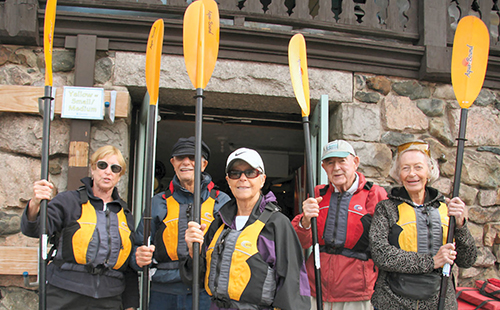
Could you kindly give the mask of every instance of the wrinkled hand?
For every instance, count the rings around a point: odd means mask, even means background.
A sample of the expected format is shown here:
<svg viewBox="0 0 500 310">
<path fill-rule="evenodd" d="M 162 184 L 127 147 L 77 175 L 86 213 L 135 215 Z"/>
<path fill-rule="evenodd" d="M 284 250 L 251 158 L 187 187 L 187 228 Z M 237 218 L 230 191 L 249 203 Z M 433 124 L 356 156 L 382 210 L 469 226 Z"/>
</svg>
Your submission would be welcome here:
<svg viewBox="0 0 500 310">
<path fill-rule="evenodd" d="M 453 199 L 446 198 L 446 203 L 448 207 L 448 216 L 454 216 L 456 220 L 456 226 L 457 228 L 461 228 L 463 226 L 468 215 L 468 211 L 466 206 L 464 202 L 458 197 L 451 198 Z"/>
<path fill-rule="evenodd" d="M 303 216 L 301 220 L 301 223 L 303 227 L 307 229 L 310 227 L 311 223 L 311 219 L 314 217 L 318 217 L 319 215 L 319 204 L 323 199 L 323 197 L 319 196 L 321 197 L 314 198 L 310 198 L 306 199 L 303 203 L 302 210 L 303 208 Z"/>
<path fill-rule="evenodd" d="M 188 224 L 188 228 L 185 233 L 185 240 L 187 244 L 189 250 L 189 254 L 192 258 L 193 256 L 193 243 L 197 242 L 201 246 L 203 243 L 204 239 L 204 235 L 203 231 L 205 230 L 206 226 L 206 224 L 200 224 L 196 222 L 192 221 L 191 220 Z"/>
<path fill-rule="evenodd" d="M 39 212 L 40 206 L 42 200 L 51 200 L 54 187 L 54 185 L 46 180 L 39 180 L 34 183 L 33 188 L 33 197 L 29 203 L 27 215 L 29 221 L 35 221 L 37 216 Z"/>
<path fill-rule="evenodd" d="M 147 265 L 151 264 L 153 255 L 155 249 L 154 245 L 147 246 L 145 245 L 141 245 L 143 246 L 138 247 L 136 251 L 136 261 L 137 265 L 141 268 Z"/>
<path fill-rule="evenodd" d="M 457 253 L 455 250 L 455 246 L 453 243 L 449 243 L 440 247 L 440 248 L 437 253 L 433 258 L 434 262 L 434 270 L 443 266 L 447 263 L 451 265 L 454 261 L 456 258 Z"/>
</svg>

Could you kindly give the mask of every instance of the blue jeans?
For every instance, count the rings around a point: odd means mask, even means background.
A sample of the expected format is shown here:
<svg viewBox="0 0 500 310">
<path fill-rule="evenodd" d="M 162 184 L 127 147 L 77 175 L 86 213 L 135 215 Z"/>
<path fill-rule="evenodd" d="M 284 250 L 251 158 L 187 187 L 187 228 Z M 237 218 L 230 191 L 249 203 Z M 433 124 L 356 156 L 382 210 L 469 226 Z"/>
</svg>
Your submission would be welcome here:
<svg viewBox="0 0 500 310">
<path fill-rule="evenodd" d="M 168 294 L 154 291 L 150 291 L 150 299 L 149 306 L 150 310 L 192 310 L 192 294 L 180 295 L 176 295 Z M 210 297 L 205 291 L 201 291 L 199 299 L 199 310 L 209 310 L 211 302 Z"/>
</svg>

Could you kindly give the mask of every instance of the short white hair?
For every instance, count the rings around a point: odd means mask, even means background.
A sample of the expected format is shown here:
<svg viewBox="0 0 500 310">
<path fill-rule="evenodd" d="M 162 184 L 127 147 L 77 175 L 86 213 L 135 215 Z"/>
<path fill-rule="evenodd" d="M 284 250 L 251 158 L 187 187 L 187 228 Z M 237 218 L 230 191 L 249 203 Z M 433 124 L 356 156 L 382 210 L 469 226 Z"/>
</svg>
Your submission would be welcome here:
<svg viewBox="0 0 500 310">
<path fill-rule="evenodd" d="M 395 180 L 397 184 L 402 185 L 402 182 L 400 178 L 400 159 L 403 154 L 409 151 L 418 151 L 425 155 L 426 161 L 428 168 L 429 174 L 427 180 L 427 185 L 436 181 L 439 177 L 440 173 L 437 161 L 430 156 L 417 146 L 411 145 L 406 149 L 396 155 L 392 162 L 391 168 L 389 172 L 389 176 Z"/>
</svg>

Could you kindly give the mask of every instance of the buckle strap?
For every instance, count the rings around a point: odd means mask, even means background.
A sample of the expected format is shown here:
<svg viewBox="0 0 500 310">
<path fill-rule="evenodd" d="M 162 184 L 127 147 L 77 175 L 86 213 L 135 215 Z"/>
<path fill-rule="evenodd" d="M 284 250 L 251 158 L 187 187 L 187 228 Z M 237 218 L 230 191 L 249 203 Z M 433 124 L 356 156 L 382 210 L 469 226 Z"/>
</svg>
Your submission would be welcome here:
<svg viewBox="0 0 500 310">
<path fill-rule="evenodd" d="M 365 261 L 367 261 L 370 257 L 371 259 L 371 254 L 368 252 L 361 252 L 353 251 L 353 250 L 341 247 L 336 247 L 324 245 L 320 245 L 320 252 L 324 252 L 330 254 L 341 255 L 358 259 Z"/>
<path fill-rule="evenodd" d="M 170 262 L 161 262 L 153 265 L 153 268 L 156 268 L 162 270 L 172 270 L 179 269 L 179 261 L 172 261 Z"/>
</svg>

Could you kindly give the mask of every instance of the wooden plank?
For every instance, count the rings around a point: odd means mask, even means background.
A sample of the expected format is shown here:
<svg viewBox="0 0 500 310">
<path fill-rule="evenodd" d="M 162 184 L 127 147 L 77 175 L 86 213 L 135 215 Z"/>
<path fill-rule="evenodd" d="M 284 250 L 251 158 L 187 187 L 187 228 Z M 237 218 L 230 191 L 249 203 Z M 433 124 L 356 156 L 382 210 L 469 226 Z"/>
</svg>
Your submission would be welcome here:
<svg viewBox="0 0 500 310">
<path fill-rule="evenodd" d="M 38 114 L 38 98 L 43 97 L 44 93 L 44 87 L 12 85 L 0 85 L 0 112 L 34 113 Z M 128 117 L 130 102 L 130 97 L 128 91 L 117 91 L 115 118 L 121 118 Z M 61 87 L 56 88 L 55 109 L 55 114 L 61 114 L 62 104 L 63 88 Z M 111 101 L 111 90 L 105 90 L 104 101 Z"/>
<path fill-rule="evenodd" d="M 0 275 L 22 275 L 26 271 L 31 275 L 37 275 L 38 271 L 38 247 L 20 247 L 0 246 Z"/>
<path fill-rule="evenodd" d="M 87 142 L 79 141 L 71 141 L 70 143 L 69 156 L 69 164 L 67 164 L 71 167 L 87 167 L 88 165 L 88 161 L 89 145 Z"/>
</svg>

